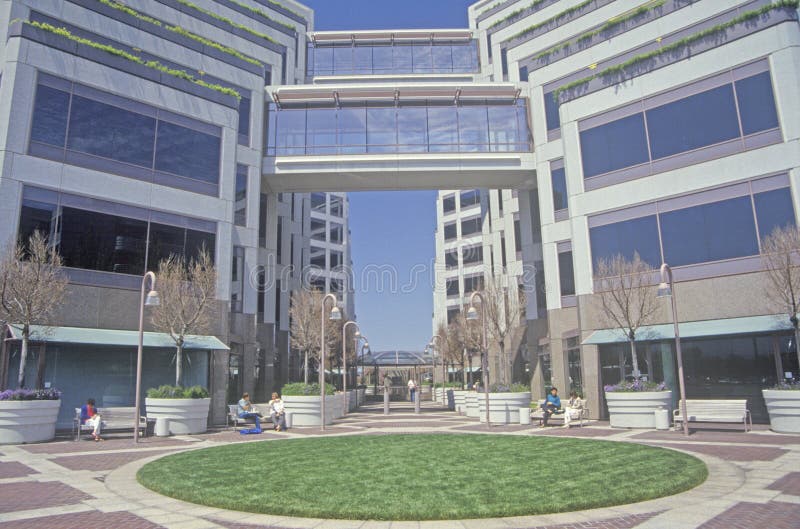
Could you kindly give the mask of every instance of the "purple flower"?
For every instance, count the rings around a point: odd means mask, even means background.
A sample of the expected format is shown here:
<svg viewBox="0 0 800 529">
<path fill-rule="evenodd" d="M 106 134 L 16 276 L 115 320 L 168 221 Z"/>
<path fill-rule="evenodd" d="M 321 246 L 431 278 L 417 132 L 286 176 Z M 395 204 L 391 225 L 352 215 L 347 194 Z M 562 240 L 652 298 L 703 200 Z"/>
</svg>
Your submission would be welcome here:
<svg viewBox="0 0 800 529">
<path fill-rule="evenodd" d="M 653 392 L 670 390 L 664 382 L 657 383 L 644 381 L 640 379 L 638 379 L 632 382 L 624 381 L 617 384 L 604 386 L 604 392 Z"/>
<path fill-rule="evenodd" d="M 61 392 L 55 388 L 31 390 L 23 388 L 13 390 L 9 389 L 0 393 L 0 401 L 6 401 L 4 400 L 15 401 L 44 400 L 59 400 L 61 397 Z"/>
</svg>

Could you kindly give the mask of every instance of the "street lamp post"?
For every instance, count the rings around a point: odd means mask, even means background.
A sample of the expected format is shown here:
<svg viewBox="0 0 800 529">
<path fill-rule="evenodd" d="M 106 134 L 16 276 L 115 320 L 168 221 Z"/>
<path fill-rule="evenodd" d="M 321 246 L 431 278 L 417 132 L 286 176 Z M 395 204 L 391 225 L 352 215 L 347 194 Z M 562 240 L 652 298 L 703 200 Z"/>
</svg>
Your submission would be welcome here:
<svg viewBox="0 0 800 529">
<path fill-rule="evenodd" d="M 369 344 L 367 338 L 362 334 L 356 338 L 356 362 L 355 366 L 356 370 L 356 380 L 358 381 L 359 374 L 358 376 L 359 357 L 360 357 L 361 371 L 361 381 L 363 385 L 364 374 L 363 359 L 364 350 L 369 348 Z M 363 340 L 364 342 L 361 347 L 361 354 L 358 353 L 358 346 L 359 340 Z M 358 391 L 356 391 L 356 406 L 359 407 L 358 396 Z"/>
<path fill-rule="evenodd" d="M 475 290 L 470 297 L 470 306 L 467 313 L 466 320 L 473 321 L 478 319 L 477 309 L 475 307 L 475 297 L 479 298 L 481 302 L 481 319 L 483 323 L 482 335 L 483 351 L 481 357 L 481 362 L 482 378 L 484 389 L 487 428 L 491 428 L 490 419 L 488 383 L 488 333 L 487 324 L 485 316 L 485 300 L 483 295 L 479 292 Z"/>
<path fill-rule="evenodd" d="M 141 380 L 142 370 L 143 346 L 144 306 L 156 306 L 160 304 L 160 297 L 155 289 L 156 281 L 156 276 L 152 271 L 148 271 L 143 277 L 141 287 L 141 294 L 139 306 L 139 317 L 137 361 L 135 404 L 134 425 L 134 443 L 138 443 L 139 437 L 141 398 Z M 145 295 L 147 279 L 150 278 L 150 291 Z"/>
<path fill-rule="evenodd" d="M 321 430 L 325 431 L 325 395 L 326 391 L 325 376 L 325 357 L 326 353 L 325 330 L 325 316 L 326 302 L 330 299 L 333 305 L 330 314 L 329 319 L 333 321 L 337 321 L 341 319 L 341 313 L 336 305 L 337 299 L 334 294 L 329 293 L 322 299 L 321 310 L 321 338 L 320 361 L 319 384 L 320 382 L 320 396 Z"/>
<path fill-rule="evenodd" d="M 446 365 L 443 357 L 441 354 L 441 348 L 439 348 L 439 356 L 442 363 L 443 372 L 442 393 L 442 400 L 443 404 L 446 404 Z M 441 336 L 437 334 L 432 336 L 428 344 L 432 351 L 434 360 L 435 360 L 436 356 L 438 342 L 434 340 L 442 340 Z M 435 364 L 434 367 L 435 370 Z"/>
<path fill-rule="evenodd" d="M 346 329 L 348 325 L 353 325 L 357 328 L 354 335 L 354 354 L 357 354 L 356 350 L 359 339 L 361 335 L 359 325 L 354 321 L 348 321 L 343 325 L 342 332 L 342 346 L 343 374 L 342 378 L 344 398 L 345 399 L 344 414 L 346 415 L 348 411 L 347 392 L 346 385 L 347 377 L 346 347 Z"/>
<path fill-rule="evenodd" d="M 683 432 L 685 436 L 689 435 L 686 404 L 686 397 L 682 356 L 678 319 L 676 294 L 674 291 L 674 282 L 672 270 L 667 263 L 663 263 L 660 268 L 661 282 L 658 289 L 658 297 L 670 297 L 672 312 L 674 329 L 677 361 L 682 420 L 683 424 Z"/>
</svg>

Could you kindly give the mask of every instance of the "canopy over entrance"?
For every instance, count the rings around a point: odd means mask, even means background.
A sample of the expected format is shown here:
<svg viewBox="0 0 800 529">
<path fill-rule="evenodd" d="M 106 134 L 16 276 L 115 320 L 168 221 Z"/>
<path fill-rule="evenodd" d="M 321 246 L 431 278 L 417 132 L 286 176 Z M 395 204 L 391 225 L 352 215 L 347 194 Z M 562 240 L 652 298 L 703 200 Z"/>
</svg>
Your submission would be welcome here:
<svg viewBox="0 0 800 529">
<path fill-rule="evenodd" d="M 31 325 L 31 341 L 37 342 L 137 347 L 139 331 L 53 326 Z M 229 350 L 229 347 L 214 336 L 202 336 L 192 335 L 185 337 L 184 348 L 192 350 Z M 145 332 L 143 342 L 144 347 L 165 348 L 175 347 L 175 343 L 167 333 Z M 22 340 L 22 325 L 12 324 L 7 326 L 9 340 Z"/>
<path fill-rule="evenodd" d="M 394 350 L 396 351 L 391 351 L 371 352 L 363 356 L 363 365 L 368 365 L 382 367 L 405 367 L 428 366 L 433 365 L 433 358 L 430 353 Z"/>
</svg>

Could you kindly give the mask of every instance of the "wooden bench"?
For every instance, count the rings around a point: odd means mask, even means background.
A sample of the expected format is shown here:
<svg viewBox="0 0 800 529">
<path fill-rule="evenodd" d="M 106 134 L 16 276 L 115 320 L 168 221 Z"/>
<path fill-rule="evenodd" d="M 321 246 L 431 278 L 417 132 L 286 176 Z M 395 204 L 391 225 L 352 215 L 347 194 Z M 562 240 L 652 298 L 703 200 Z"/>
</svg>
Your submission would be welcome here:
<svg viewBox="0 0 800 529">
<path fill-rule="evenodd" d="M 249 424 L 255 424 L 255 421 L 252 419 L 248 419 L 239 417 L 238 412 L 238 404 L 229 404 L 228 407 L 227 422 L 227 426 L 234 429 L 240 425 Z M 269 417 L 260 419 L 262 421 L 266 420 L 268 422 L 270 421 Z M 254 406 L 253 407 L 256 413 L 258 413 L 258 407 Z"/>
<path fill-rule="evenodd" d="M 579 399 L 582 403 L 583 407 L 579 409 L 571 410 L 571 418 L 572 422 L 577 420 L 580 427 L 584 425 L 585 420 L 588 424 L 589 416 L 589 410 L 585 399 Z M 536 409 L 531 411 L 531 419 L 536 420 L 542 420 L 544 417 L 544 412 L 540 406 L 546 401 L 543 399 L 538 401 Z M 560 419 L 563 423 L 566 412 L 566 406 L 565 401 L 562 401 L 563 408 L 559 412 L 555 413 L 550 416 L 549 422 L 555 419 Z"/>
<path fill-rule="evenodd" d="M 133 425 L 135 414 L 135 407 L 106 407 L 104 408 L 97 408 L 97 412 L 101 417 L 102 423 L 101 430 L 101 434 L 110 431 L 120 431 L 133 430 Z M 85 431 L 93 431 L 92 427 L 85 424 L 81 424 L 81 408 L 75 408 L 75 416 L 73 422 L 73 434 L 76 441 L 80 440 L 81 433 Z M 148 419 L 144 416 L 140 416 L 138 423 L 142 436 L 146 438 L 148 429 Z M 155 422 L 154 419 L 149 422 Z"/>
<path fill-rule="evenodd" d="M 686 405 L 688 422 L 708 422 L 731 423 L 742 423 L 746 433 L 748 430 L 748 420 L 752 431 L 752 418 L 750 412 L 747 408 L 747 399 L 735 400 L 728 399 L 720 400 L 694 399 L 686 399 Z M 681 401 L 673 412 L 673 422 L 675 429 L 679 429 L 679 424 L 683 421 Z"/>
</svg>

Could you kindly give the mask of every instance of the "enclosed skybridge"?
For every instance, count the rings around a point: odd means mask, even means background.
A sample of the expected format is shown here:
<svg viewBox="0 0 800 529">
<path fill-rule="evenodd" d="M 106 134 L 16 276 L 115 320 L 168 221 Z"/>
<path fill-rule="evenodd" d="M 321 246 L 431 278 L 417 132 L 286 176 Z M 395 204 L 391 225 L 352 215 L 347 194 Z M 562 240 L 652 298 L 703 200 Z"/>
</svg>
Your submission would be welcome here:
<svg viewBox="0 0 800 529">
<path fill-rule="evenodd" d="M 278 192 L 501 188 L 530 189 L 535 187 L 535 171 L 529 122 L 528 101 L 514 83 L 415 83 L 378 83 L 269 87 L 266 149 L 263 170 L 269 190 Z"/>
</svg>

